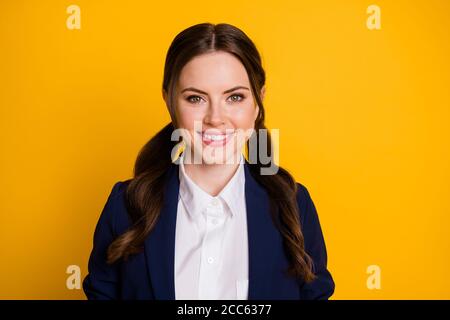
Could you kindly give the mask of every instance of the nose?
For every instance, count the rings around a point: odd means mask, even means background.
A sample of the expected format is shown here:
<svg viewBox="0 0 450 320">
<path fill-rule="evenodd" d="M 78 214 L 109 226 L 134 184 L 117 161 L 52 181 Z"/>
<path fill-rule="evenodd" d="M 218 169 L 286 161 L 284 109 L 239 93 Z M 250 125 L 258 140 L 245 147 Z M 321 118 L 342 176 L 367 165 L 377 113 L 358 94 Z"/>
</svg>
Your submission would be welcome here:
<svg viewBox="0 0 450 320">
<path fill-rule="evenodd" d="M 219 102 L 212 102 L 209 106 L 206 114 L 204 120 L 205 123 L 212 126 L 219 126 L 225 123 L 224 115 L 223 114 L 222 109 Z"/>
</svg>

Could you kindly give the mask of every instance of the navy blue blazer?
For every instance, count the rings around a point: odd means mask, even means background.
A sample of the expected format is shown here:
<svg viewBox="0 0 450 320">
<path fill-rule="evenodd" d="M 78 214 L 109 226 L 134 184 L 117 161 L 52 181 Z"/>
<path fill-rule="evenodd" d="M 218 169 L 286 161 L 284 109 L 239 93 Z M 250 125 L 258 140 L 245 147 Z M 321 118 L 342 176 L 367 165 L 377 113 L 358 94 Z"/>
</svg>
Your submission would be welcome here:
<svg viewBox="0 0 450 320">
<path fill-rule="evenodd" d="M 167 173 L 163 205 L 159 219 L 145 241 L 143 252 L 129 257 L 127 261 L 123 261 L 110 265 L 106 264 L 106 251 L 110 243 L 132 224 L 125 206 L 124 190 L 129 180 L 116 182 L 102 211 L 94 233 L 93 246 L 88 265 L 88 274 L 83 281 L 83 289 L 88 299 L 144 299 L 175 300 L 174 274 L 175 234 L 179 187 L 178 164 L 172 164 Z M 288 261 L 284 251 L 280 232 L 276 229 L 269 211 L 269 200 L 267 192 L 250 174 L 248 161 L 244 163 L 245 171 L 245 191 L 247 214 L 249 254 L 249 287 L 248 300 L 285 299 L 328 299 L 334 292 L 335 285 L 332 277 L 327 268 L 327 252 L 318 216 L 313 202 L 307 190 L 302 184 L 298 183 L 297 199 L 300 211 L 301 224 L 305 242 L 305 249 L 314 261 L 314 271 L 318 278 L 308 284 L 302 281 L 286 275 L 284 271 L 288 266 Z"/>
</svg>

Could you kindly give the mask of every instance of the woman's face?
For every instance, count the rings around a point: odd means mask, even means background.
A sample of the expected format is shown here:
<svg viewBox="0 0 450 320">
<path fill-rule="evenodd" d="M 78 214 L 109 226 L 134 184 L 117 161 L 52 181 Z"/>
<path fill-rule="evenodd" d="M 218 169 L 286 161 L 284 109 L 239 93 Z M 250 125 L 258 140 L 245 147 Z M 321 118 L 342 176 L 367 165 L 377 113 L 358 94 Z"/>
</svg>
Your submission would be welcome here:
<svg viewBox="0 0 450 320">
<path fill-rule="evenodd" d="M 197 56 L 187 63 L 182 70 L 177 84 L 176 95 L 176 115 L 179 127 L 185 129 L 182 134 L 186 144 L 185 154 L 195 157 L 188 159 L 194 163 L 218 164 L 233 163 L 239 159 L 245 143 L 252 133 L 259 110 L 252 93 L 249 78 L 243 65 L 234 55 L 221 51 L 218 51 Z M 261 97 L 265 94 L 262 88 Z"/>
</svg>

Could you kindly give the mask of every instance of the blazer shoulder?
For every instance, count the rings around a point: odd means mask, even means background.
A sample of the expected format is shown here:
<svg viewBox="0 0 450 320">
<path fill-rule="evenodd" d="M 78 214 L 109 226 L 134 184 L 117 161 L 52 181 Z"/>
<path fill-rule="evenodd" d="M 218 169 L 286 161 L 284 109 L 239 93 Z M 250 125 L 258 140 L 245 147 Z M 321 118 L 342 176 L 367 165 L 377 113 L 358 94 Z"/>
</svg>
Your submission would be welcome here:
<svg viewBox="0 0 450 320">
<path fill-rule="evenodd" d="M 300 200 L 304 199 L 307 194 L 309 194 L 308 190 L 307 190 L 306 186 L 299 182 L 296 182 L 297 188 L 297 198 Z"/>
<path fill-rule="evenodd" d="M 129 183 L 132 180 L 130 179 L 115 182 L 109 195 L 103 210 L 102 212 L 103 220 L 109 224 L 114 235 L 117 236 L 124 232 L 128 227 L 130 225 L 131 221 L 129 217 L 126 205 L 126 190 Z"/>
<path fill-rule="evenodd" d="M 311 205 L 312 201 L 311 195 L 310 195 L 309 191 L 305 185 L 299 182 L 296 182 L 297 188 L 296 196 L 298 204 L 300 209 L 304 209 L 305 210 L 310 208 L 307 208 Z"/>
<path fill-rule="evenodd" d="M 298 202 L 301 225 L 304 237 L 305 250 L 313 260 L 313 271 L 317 276 L 316 280 L 309 284 L 303 284 L 301 290 L 301 295 L 302 299 L 327 299 L 333 295 L 335 288 L 335 284 L 332 276 L 327 267 L 327 250 L 324 237 L 322 230 L 320 220 L 316 208 L 308 190 L 303 184 L 297 182 L 297 200 Z"/>
<path fill-rule="evenodd" d="M 133 179 L 129 179 L 125 180 L 122 180 L 115 182 L 110 193 L 110 196 L 108 197 L 115 198 L 116 198 L 125 194 L 127 186 L 131 181 Z"/>
<path fill-rule="evenodd" d="M 297 190 L 296 197 L 300 216 L 300 220 L 302 227 L 309 227 L 310 224 L 319 224 L 319 219 L 316 207 L 314 202 L 307 187 L 303 183 L 296 182 L 297 186 Z"/>
</svg>

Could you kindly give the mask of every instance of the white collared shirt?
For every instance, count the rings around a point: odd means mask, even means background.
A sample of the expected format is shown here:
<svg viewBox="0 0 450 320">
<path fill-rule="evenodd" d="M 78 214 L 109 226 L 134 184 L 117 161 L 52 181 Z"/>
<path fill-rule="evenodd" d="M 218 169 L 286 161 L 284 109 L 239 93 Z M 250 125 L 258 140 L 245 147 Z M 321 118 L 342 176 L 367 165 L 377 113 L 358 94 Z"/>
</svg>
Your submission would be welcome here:
<svg viewBox="0 0 450 320">
<path fill-rule="evenodd" d="M 175 296 L 176 300 L 185 299 L 219 299 L 244 300 L 248 298 L 248 252 L 247 221 L 245 195 L 245 180 L 244 163 L 245 159 L 242 153 L 238 168 L 233 176 L 220 193 L 215 197 L 204 191 L 187 176 L 183 162 L 183 153 L 180 157 L 179 171 L 180 185 L 176 225 L 175 258 L 174 272 L 175 278 Z"/>
</svg>

